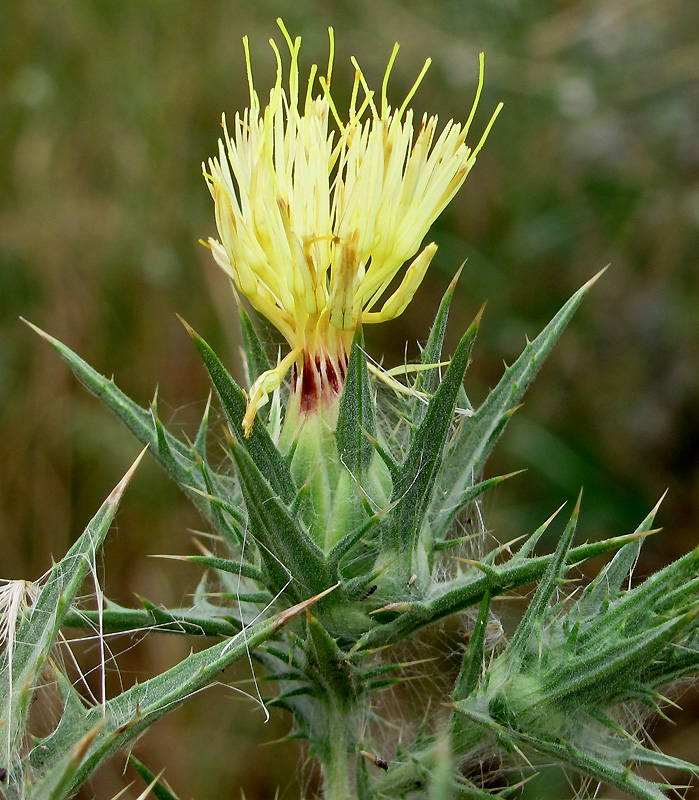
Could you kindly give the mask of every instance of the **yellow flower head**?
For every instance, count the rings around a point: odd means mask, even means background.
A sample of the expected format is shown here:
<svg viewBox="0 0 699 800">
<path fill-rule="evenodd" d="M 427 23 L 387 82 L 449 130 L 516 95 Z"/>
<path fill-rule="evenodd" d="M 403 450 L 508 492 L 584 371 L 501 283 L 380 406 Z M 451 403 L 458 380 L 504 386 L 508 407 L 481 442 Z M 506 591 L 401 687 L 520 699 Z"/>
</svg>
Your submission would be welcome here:
<svg viewBox="0 0 699 800">
<path fill-rule="evenodd" d="M 249 435 L 256 413 L 293 365 L 293 387 L 299 410 L 310 410 L 336 398 L 342 390 L 349 346 L 358 325 L 394 319 L 404 311 L 422 280 L 437 248 L 432 242 L 417 253 L 428 229 L 463 183 L 499 111 L 499 105 L 477 146 L 472 149 L 464 143 L 480 97 L 483 80 L 483 55 L 476 97 L 465 125 L 450 121 L 437 136 L 437 117 L 424 115 L 416 132 L 409 104 L 429 65 L 428 59 L 401 107 L 392 109 L 387 100 L 387 85 L 399 45 L 395 46 L 382 82 L 380 102 L 375 98 L 354 58 L 355 78 L 346 122 L 341 119 L 330 92 L 333 57 L 333 32 L 330 28 L 330 55 L 326 75 L 317 79 L 317 66 L 312 66 L 304 94 L 300 95 L 298 57 L 301 39 L 291 39 L 282 22 L 278 21 L 290 53 L 288 86 L 284 88 L 282 58 L 274 39 L 270 41 L 277 60 L 277 77 L 267 106 L 262 110 L 253 83 L 248 44 L 244 38 L 250 93 L 250 108 L 236 115 L 232 133 L 223 118 L 224 136 L 218 158 L 210 159 L 204 171 L 213 198 L 220 241 L 208 239 L 215 259 L 250 303 L 284 335 L 291 349 L 277 367 L 262 374 L 251 387 L 243 427 Z M 397 273 L 411 260 L 397 289 L 385 299 L 384 295 Z"/>
</svg>

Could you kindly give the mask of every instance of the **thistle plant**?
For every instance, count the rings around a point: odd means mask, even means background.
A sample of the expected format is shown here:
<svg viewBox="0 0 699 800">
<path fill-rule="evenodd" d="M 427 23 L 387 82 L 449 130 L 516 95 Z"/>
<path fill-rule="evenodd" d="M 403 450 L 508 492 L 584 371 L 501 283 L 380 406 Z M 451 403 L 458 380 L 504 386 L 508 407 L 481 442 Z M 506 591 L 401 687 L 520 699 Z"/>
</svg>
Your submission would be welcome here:
<svg viewBox="0 0 699 800">
<path fill-rule="evenodd" d="M 656 751 L 638 720 L 660 710 L 667 687 L 699 670 L 699 627 L 696 623 L 699 549 L 639 582 L 632 576 L 644 538 L 652 532 L 657 507 L 632 531 L 605 541 L 574 543 L 581 501 L 562 524 L 554 553 L 540 554 L 536 545 L 557 514 L 514 542 L 491 546 L 485 529 L 464 526 L 486 493 L 510 476 L 489 476 L 485 463 L 543 362 L 596 279 L 579 289 L 505 372 L 480 406 L 471 404 L 464 382 L 482 314 L 478 314 L 451 355 L 441 352 L 457 278 L 448 286 L 418 363 L 385 371 L 366 353 L 362 327 L 400 316 L 416 292 L 438 248 L 422 244 L 430 226 L 465 181 L 501 107 L 497 106 L 474 146 L 467 144 L 483 84 L 483 57 L 475 101 L 466 121 L 439 128 L 436 117 L 423 116 L 417 130 L 409 106 L 429 64 L 398 108 L 388 104 L 388 83 L 398 47 L 391 55 L 379 96 L 370 89 L 357 62 L 348 113 L 341 115 L 331 92 L 333 45 L 324 77 L 314 66 L 302 87 L 298 65 L 299 45 L 280 23 L 288 57 L 272 42 L 279 69 L 267 106 L 261 107 L 245 40 L 251 106 L 234 121 L 203 171 L 213 199 L 219 238 L 207 241 L 217 263 L 228 275 L 238 298 L 248 384 L 242 389 L 207 342 L 185 324 L 206 369 L 227 424 L 224 444 L 209 435 L 209 403 L 194 440 L 179 439 L 161 423 L 156 399 L 144 409 L 62 343 L 41 331 L 86 387 L 121 420 L 196 506 L 211 533 L 199 554 L 180 557 L 205 571 L 190 607 L 167 608 L 150 599 L 131 609 L 99 598 L 96 610 L 76 601 L 137 464 L 132 467 L 68 553 L 36 584 L 13 582 L 1 589 L 0 787 L 7 799 L 70 797 L 95 769 L 236 660 L 252 656 L 265 691 L 264 705 L 284 709 L 320 770 L 323 797 L 332 800 L 413 797 L 514 798 L 540 765 L 556 764 L 580 778 L 581 794 L 603 783 L 645 800 L 669 796 L 662 769 L 696 773 L 696 766 Z M 65 627 L 209 637 L 215 641 L 165 672 L 112 697 L 88 698 L 74 686 L 56 654 Z M 416 666 L 427 675 L 434 667 L 428 658 L 405 658 L 405 644 L 451 623 L 468 633 L 457 670 L 439 678 L 440 697 L 413 722 L 389 719 L 381 695 L 396 690 Z M 48 736 L 32 737 L 31 703 L 42 683 L 51 683 L 61 698 L 60 719 Z M 272 363 L 242 298 L 283 335 L 289 350 Z M 532 593 L 513 632 L 499 635 L 503 602 L 520 588 Z M 568 577 L 575 565 L 608 553 L 612 558 L 588 584 Z M 137 769 L 163 798 L 175 795 L 135 758 Z M 655 778 L 638 770 L 646 765 L 661 771 Z"/>
</svg>

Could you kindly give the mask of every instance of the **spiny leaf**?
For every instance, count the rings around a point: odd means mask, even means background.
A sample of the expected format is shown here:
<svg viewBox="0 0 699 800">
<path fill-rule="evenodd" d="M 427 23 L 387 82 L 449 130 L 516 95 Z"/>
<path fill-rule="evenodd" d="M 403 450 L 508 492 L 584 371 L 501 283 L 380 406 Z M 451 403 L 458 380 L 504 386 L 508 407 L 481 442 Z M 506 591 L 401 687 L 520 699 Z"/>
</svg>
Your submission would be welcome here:
<svg viewBox="0 0 699 800">
<path fill-rule="evenodd" d="M 497 486 L 509 478 L 521 473 L 523 471 L 519 470 L 508 474 L 488 479 L 465 487 L 463 493 L 458 499 L 457 505 L 451 508 L 441 508 L 434 518 L 430 523 L 430 529 L 433 536 L 437 539 L 445 537 L 451 524 L 459 512 L 487 491 Z"/>
<path fill-rule="evenodd" d="M 446 539 L 436 540 L 433 544 L 433 550 L 436 552 L 440 552 L 456 548 L 482 535 L 479 532 L 474 534 L 469 534 L 451 539 Z"/>
<path fill-rule="evenodd" d="M 437 658 L 430 657 L 402 662 L 383 664 L 358 670 L 356 674 L 359 681 L 365 682 L 375 678 L 413 668 L 422 664 L 432 662 Z M 421 676 L 409 676 L 418 678 Z"/>
<path fill-rule="evenodd" d="M 462 271 L 462 266 L 451 281 L 442 299 L 425 347 L 421 355 L 421 363 L 425 365 L 436 364 L 441 361 L 442 349 L 446 331 L 450 308 L 457 283 Z M 419 372 L 415 384 L 415 390 L 431 394 L 435 391 L 439 373 L 437 367 Z M 424 414 L 425 405 L 414 403 L 413 423 L 418 425 Z"/>
<path fill-rule="evenodd" d="M 528 538 L 512 558 L 511 563 L 524 561 L 532 555 L 537 544 L 550 525 L 566 504 L 564 503 L 532 534 Z"/>
<path fill-rule="evenodd" d="M 219 557 L 199 555 L 190 555 L 173 557 L 192 563 L 199 564 L 232 574 L 242 576 L 263 584 L 265 580 L 263 573 L 254 565 L 247 563 Z"/>
<path fill-rule="evenodd" d="M 94 725 L 92 729 L 83 735 L 70 749 L 31 789 L 31 800 L 64 800 L 72 794 L 71 789 L 74 778 L 95 738 L 102 727 L 101 721 Z"/>
<path fill-rule="evenodd" d="M 355 688 L 351 664 L 346 655 L 340 648 L 321 623 L 313 616 L 309 614 L 306 619 L 306 628 L 307 634 L 304 647 L 308 666 L 306 672 L 307 677 L 310 682 L 319 686 L 325 696 L 334 698 L 334 702 L 345 704 L 347 709 L 351 708 L 355 699 Z"/>
<path fill-rule="evenodd" d="M 481 318 L 477 317 L 462 338 L 439 387 L 431 399 L 421 424 L 412 433 L 410 446 L 394 483 L 392 501 L 399 501 L 395 511 L 391 513 L 392 524 L 383 529 L 388 536 L 387 545 L 400 553 L 412 551 L 415 540 L 420 530 L 425 510 L 429 502 L 446 440 L 450 429 L 459 386 L 461 385 Z"/>
<path fill-rule="evenodd" d="M 219 496 L 221 487 L 217 483 L 214 476 L 207 463 L 199 454 L 195 452 L 198 469 L 206 491 L 201 493 L 195 487 L 191 487 L 192 491 L 209 498 L 208 517 L 213 520 L 214 527 L 231 547 L 236 548 L 242 545 L 245 539 L 244 531 L 247 521 L 244 512 L 237 508 L 231 503 L 226 503 L 224 512 Z"/>
<path fill-rule="evenodd" d="M 190 448 L 173 436 L 154 420 L 152 411 L 143 408 L 134 402 L 116 386 L 113 380 L 109 380 L 95 370 L 69 348 L 31 323 L 27 322 L 30 327 L 57 350 L 60 355 L 72 369 L 78 380 L 108 408 L 133 434 L 142 444 L 148 446 L 151 453 L 171 477 L 183 490 L 204 518 L 215 524 L 208 514 L 208 505 L 187 487 L 198 483 L 193 473 L 194 456 Z M 196 487 L 204 490 L 203 484 Z"/>
<path fill-rule="evenodd" d="M 12 653 L 3 652 L 0 658 L 0 721 L 0 753 L 3 757 L 13 752 L 24 732 L 27 716 L 42 669 L 54 645 L 64 617 L 82 584 L 109 530 L 124 492 L 144 454 L 144 450 L 108 497 L 82 534 L 61 560 L 51 570 L 45 580 L 38 598 L 16 632 L 15 645 Z"/>
<path fill-rule="evenodd" d="M 327 557 L 328 562 L 331 572 L 336 571 L 339 567 L 341 561 L 349 552 L 355 544 L 361 540 L 363 536 L 367 533 L 385 517 L 388 512 L 392 509 L 394 504 L 389 504 L 389 506 L 374 514 L 354 530 L 347 534 L 332 548 Z"/>
<path fill-rule="evenodd" d="M 454 704 L 454 709 L 492 734 L 502 741 L 510 740 L 513 744 L 526 751 L 533 751 L 579 770 L 584 774 L 611 785 L 628 793 L 639 800 L 667 800 L 661 784 L 650 782 L 634 774 L 623 760 L 614 757 L 614 750 L 608 758 L 598 752 L 582 748 L 569 741 L 563 741 L 552 736 L 546 738 L 524 731 L 502 725 L 490 717 L 471 707 L 468 700 Z"/>
<path fill-rule="evenodd" d="M 242 423 L 247 404 L 247 399 L 244 392 L 232 378 L 212 349 L 186 322 L 182 321 L 200 354 L 223 406 L 231 431 L 237 442 L 245 447 L 260 471 L 264 474 L 277 495 L 286 503 L 291 503 L 297 491 L 293 481 L 288 464 L 281 455 L 261 422 L 256 422 L 249 437 L 243 436 Z"/>
<path fill-rule="evenodd" d="M 366 433 L 366 437 L 376 452 L 388 469 L 393 484 L 398 480 L 400 472 L 400 467 L 398 463 L 387 449 L 375 438 Z"/>
<path fill-rule="evenodd" d="M 644 684 L 651 689 L 656 690 L 660 687 L 672 684 L 681 679 L 690 676 L 695 677 L 699 669 L 699 635 L 695 632 L 691 632 L 685 639 L 681 648 L 666 648 L 655 661 L 644 669 L 640 677 Z"/>
<path fill-rule="evenodd" d="M 154 606 L 150 603 L 148 608 L 136 609 L 123 607 L 110 601 L 102 613 L 93 610 L 79 611 L 72 609 L 66 614 L 63 623 L 64 627 L 95 630 L 100 625 L 105 632 L 123 632 L 154 631 L 160 633 L 188 634 L 215 636 L 231 636 L 237 634 L 242 626 L 239 620 L 231 615 L 226 616 L 225 609 L 216 609 L 216 614 L 202 611 L 201 607 L 159 609 L 162 615 L 159 622 L 152 610 Z"/>
<path fill-rule="evenodd" d="M 621 625 L 621 620 L 631 618 L 635 613 L 644 616 L 654 613 L 656 604 L 661 602 L 668 593 L 682 582 L 694 576 L 699 565 L 699 547 L 666 567 L 654 573 L 631 591 L 626 592 L 611 604 L 606 613 L 590 624 L 580 634 L 580 642 L 590 644 L 600 637 L 605 635 L 606 630 Z"/>
<path fill-rule="evenodd" d="M 225 635 L 232 636 L 237 634 L 243 627 L 243 623 L 231 614 L 226 614 L 226 610 L 222 608 L 215 608 L 216 615 L 213 625 L 210 625 L 211 614 L 201 613 L 200 607 L 195 606 L 191 611 L 182 614 L 180 609 L 171 610 L 159 607 L 144 597 L 138 597 L 144 608 L 152 614 L 155 628 L 165 627 L 174 630 L 180 629 L 180 633 L 194 635 L 221 635 L 221 623 L 225 621 L 228 625 Z"/>
<path fill-rule="evenodd" d="M 485 634 L 488 621 L 491 598 L 490 591 L 486 591 L 483 597 L 478 617 L 471 635 L 469 642 L 456 683 L 453 695 L 455 700 L 457 701 L 469 696 L 477 688 L 481 675 L 484 653 Z"/>
<path fill-rule="evenodd" d="M 54 682 L 60 694 L 62 702 L 62 709 L 61 713 L 62 717 L 68 717 L 74 724 L 80 724 L 88 712 L 85 705 L 85 701 L 75 687 L 73 683 L 51 659 L 50 666 L 53 673 L 48 680 Z"/>
<path fill-rule="evenodd" d="M 656 613 L 663 615 L 672 614 L 690 610 L 696 605 L 697 594 L 699 591 L 699 577 L 679 583 L 681 584 L 674 589 L 670 589 L 664 596 L 660 597 L 655 607 Z M 636 616 L 632 614 L 631 621 L 636 622 Z"/>
<path fill-rule="evenodd" d="M 294 519 L 256 465 L 246 448 L 236 440 L 231 440 L 231 451 L 241 484 L 249 519 L 249 530 L 259 547 L 261 557 L 265 564 L 268 587 L 275 592 L 283 591 L 297 601 L 326 589 L 329 581 L 327 565 L 322 551 Z"/>
<path fill-rule="evenodd" d="M 577 707 L 583 703 L 588 704 L 598 701 L 608 703 L 613 702 L 619 695 L 624 696 L 629 680 L 646 664 L 652 661 L 655 656 L 674 635 L 693 620 L 695 614 L 686 614 L 631 636 L 616 641 L 587 655 L 584 648 L 572 664 L 566 662 L 560 668 L 552 670 L 546 675 L 542 683 L 542 690 L 551 702 L 566 698 L 566 706 Z"/>
<path fill-rule="evenodd" d="M 241 302 L 237 303 L 247 370 L 248 386 L 251 386 L 262 373 L 271 369 L 272 365 L 250 317 L 244 308 Z M 239 299 L 236 293 L 236 300 Z"/>
<path fill-rule="evenodd" d="M 137 738 L 157 720 L 188 697 L 217 679 L 223 670 L 258 647 L 333 589 L 329 589 L 270 618 L 249 626 L 242 632 L 203 651 L 191 654 L 173 667 L 151 679 L 136 685 L 107 702 L 104 712 L 100 706 L 90 709 L 85 720 L 85 732 L 102 719 L 103 726 L 73 780 L 72 791 L 76 790 L 103 761 L 118 749 Z M 50 769 L 83 732 L 67 728 L 59 721 L 59 726 L 49 738 L 40 742 L 32 753 L 32 765 L 39 769 Z"/>
<path fill-rule="evenodd" d="M 272 596 L 267 592 L 254 592 L 250 593 L 236 592 L 219 592 L 215 595 L 223 599 L 233 600 L 242 603 L 251 603 L 260 605 L 266 605 L 272 602 L 273 600 Z"/>
<path fill-rule="evenodd" d="M 639 555 L 643 541 L 640 537 L 636 542 L 630 543 L 620 550 L 606 567 L 602 569 L 593 582 L 587 587 L 579 604 L 582 615 L 592 615 L 598 613 L 604 604 L 616 599 L 619 593 L 622 582 L 631 572 Z M 658 504 L 636 529 L 638 534 L 650 532 L 662 497 Z"/>
<path fill-rule="evenodd" d="M 131 754 L 128 760 L 144 781 L 152 787 L 151 790 L 156 800 L 179 800 L 179 798 L 173 793 L 169 787 L 145 766 L 141 761 Z"/>
<path fill-rule="evenodd" d="M 599 273 L 572 296 L 533 342 L 528 344 L 513 365 L 507 369 L 500 381 L 473 415 L 463 419 L 460 428 L 445 457 L 438 481 L 442 491 L 435 494 L 434 502 L 439 504 L 438 508 L 453 508 L 464 491 L 480 473 L 486 460 L 515 408 L 520 404 L 523 395 L 584 297 L 601 273 Z"/>
<path fill-rule="evenodd" d="M 567 567 L 567 557 L 576 528 L 580 508 L 581 496 L 580 496 L 569 522 L 560 539 L 556 550 L 546 571 L 540 580 L 535 593 L 507 648 L 507 652 L 520 659 L 528 645 L 535 627 L 541 623 L 545 616 L 545 612 L 554 594 Z"/>
<path fill-rule="evenodd" d="M 414 601 L 409 609 L 391 621 L 379 625 L 362 636 L 353 649 L 356 651 L 384 646 L 408 637 L 414 631 L 426 625 L 479 603 L 487 590 L 491 590 L 494 596 L 502 594 L 511 589 L 528 584 L 540 579 L 552 562 L 554 555 L 548 554 L 519 561 L 515 557 L 508 562 L 491 568 L 498 577 L 497 582 L 488 576 L 471 572 L 452 581 L 445 582 L 443 586 L 434 588 L 435 595 L 428 601 Z M 566 564 L 573 565 L 618 549 L 629 542 L 636 539 L 638 535 L 634 533 L 582 545 L 571 549 L 566 556 Z"/>
<path fill-rule="evenodd" d="M 652 766 L 661 769 L 671 769 L 699 774 L 699 770 L 698 766 L 682 759 L 667 755 L 664 753 L 637 745 L 633 749 L 628 755 L 628 760 L 641 764 Z"/>
<path fill-rule="evenodd" d="M 364 350 L 363 334 L 360 327 L 355 334 L 350 352 L 344 390 L 341 398 L 335 435 L 342 462 L 357 479 L 369 465 L 374 455 L 374 450 L 369 437 L 376 437 L 375 407 Z"/>
<path fill-rule="evenodd" d="M 208 431 L 208 422 L 211 404 L 211 393 L 210 391 L 207 401 L 196 436 L 193 443 L 192 448 L 195 452 L 199 453 L 203 456 L 205 456 Z"/>
</svg>

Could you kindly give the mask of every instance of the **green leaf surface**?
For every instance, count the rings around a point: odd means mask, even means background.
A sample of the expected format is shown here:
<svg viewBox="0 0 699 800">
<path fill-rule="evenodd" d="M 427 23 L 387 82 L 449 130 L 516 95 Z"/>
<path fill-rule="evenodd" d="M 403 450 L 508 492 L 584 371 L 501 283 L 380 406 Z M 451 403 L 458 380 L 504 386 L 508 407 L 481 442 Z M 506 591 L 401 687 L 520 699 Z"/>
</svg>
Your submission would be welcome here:
<svg viewBox="0 0 699 800">
<path fill-rule="evenodd" d="M 327 556 L 330 574 L 333 574 L 338 571 L 342 560 L 361 539 L 384 518 L 389 509 L 385 509 L 374 514 L 354 530 L 345 535 L 332 549 Z"/>
<path fill-rule="evenodd" d="M 233 560 L 219 557 L 199 555 L 193 555 L 184 557 L 187 562 L 201 565 L 226 572 L 230 574 L 242 576 L 263 584 L 265 580 L 263 573 L 256 567 L 248 563 Z"/>
<path fill-rule="evenodd" d="M 608 604 L 619 596 L 622 582 L 631 574 L 637 560 L 644 540 L 640 538 L 635 542 L 631 542 L 619 551 L 608 565 L 603 568 L 595 579 L 586 587 L 579 605 L 581 616 L 592 616 L 598 614 L 604 605 Z M 640 534 L 649 532 L 652 528 L 659 505 L 659 503 L 637 528 L 636 532 Z"/>
<path fill-rule="evenodd" d="M 226 609 L 208 604 L 204 607 L 198 605 L 191 609 L 167 609 L 160 607 L 144 598 L 140 598 L 144 607 L 152 616 L 154 621 L 153 629 L 157 630 L 162 628 L 192 635 L 221 635 L 222 622 L 228 623 L 224 634 L 229 636 L 236 635 L 243 626 L 233 609 Z"/>
<path fill-rule="evenodd" d="M 448 534 L 450 527 L 458 513 L 464 509 L 486 492 L 502 483 L 509 478 L 521 473 L 517 471 L 512 473 L 487 479 L 465 487 L 455 506 L 441 509 L 430 523 L 430 529 L 435 540 L 440 540 Z"/>
<path fill-rule="evenodd" d="M 659 769 L 668 769 L 699 774 L 699 766 L 690 762 L 666 754 L 657 750 L 650 749 L 637 745 L 631 751 L 628 755 L 628 760 L 637 763 L 655 767 Z"/>
<path fill-rule="evenodd" d="M 451 428 L 458 390 L 461 385 L 481 319 L 477 317 L 462 338 L 437 390 L 430 400 L 421 423 L 412 433 L 409 450 L 398 471 L 393 488 L 392 501 L 398 503 L 390 515 L 392 523 L 383 529 L 387 547 L 401 553 L 412 551 L 421 528 L 425 510 L 430 500 L 448 434 Z"/>
<path fill-rule="evenodd" d="M 583 650 L 573 663 L 566 662 L 562 666 L 547 673 L 542 683 L 542 690 L 550 702 L 565 699 L 565 707 L 578 707 L 581 703 L 590 704 L 595 702 L 612 703 L 624 696 L 631 677 L 635 676 L 643 665 L 649 663 L 668 641 L 673 639 L 677 632 L 692 621 L 694 614 L 686 614 L 676 619 L 672 619 L 632 636 L 610 642 L 608 646 L 598 649 L 586 656 Z"/>
<path fill-rule="evenodd" d="M 372 396 L 371 385 L 364 350 L 364 341 L 362 331 L 358 329 L 354 337 L 350 352 L 344 390 L 341 398 L 335 434 L 341 459 L 345 466 L 357 479 L 369 465 L 374 455 L 374 448 L 369 437 L 376 438 L 375 404 Z"/>
<path fill-rule="evenodd" d="M 296 521 L 261 472 L 245 447 L 235 440 L 231 440 L 231 451 L 241 485 L 248 513 L 250 534 L 257 543 L 265 568 L 266 584 L 273 593 L 284 592 L 297 603 L 328 588 L 328 572 L 326 560 L 321 550 Z"/>
<path fill-rule="evenodd" d="M 6 650 L 0 657 L 0 721 L 0 752 L 3 758 L 14 752 L 24 736 L 30 706 L 44 667 L 55 644 L 62 621 L 90 569 L 95 569 L 97 554 L 108 532 L 122 497 L 143 455 L 143 451 L 102 505 L 79 538 L 66 554 L 51 570 L 45 579 L 38 598 L 16 631 L 14 648 L 9 659 Z M 7 781 L 14 780 L 11 774 Z"/>
<path fill-rule="evenodd" d="M 455 686 L 453 694 L 455 700 L 457 701 L 467 697 L 476 690 L 480 680 L 483 666 L 485 634 L 488 621 L 491 601 L 490 591 L 485 591 L 477 620 L 474 626 Z"/>
<path fill-rule="evenodd" d="M 95 726 L 76 742 L 70 749 L 36 784 L 31 787 L 30 800 L 63 800 L 71 796 L 73 792 L 71 791 L 74 779 L 92 742 L 101 728 L 103 723 L 98 722 Z"/>
<path fill-rule="evenodd" d="M 95 370 L 69 348 L 34 325 L 27 323 L 30 327 L 55 348 L 87 390 L 98 398 L 131 432 L 141 444 L 148 446 L 150 454 L 158 461 L 172 479 L 178 484 L 205 519 L 215 527 L 215 519 L 211 517 L 209 504 L 201 495 L 191 490 L 192 485 L 203 493 L 206 488 L 194 471 L 195 457 L 191 448 L 165 430 L 159 420 L 155 408 L 145 409 L 137 404 L 118 388 L 113 380 L 108 379 Z M 216 476 L 216 493 L 225 491 Z"/>
<path fill-rule="evenodd" d="M 683 647 L 670 650 L 666 649 L 654 663 L 647 666 L 640 675 L 643 685 L 652 690 L 656 690 L 687 677 L 695 677 L 699 670 L 699 637 L 695 634 L 683 641 Z"/>
<path fill-rule="evenodd" d="M 601 273 L 599 273 L 572 296 L 537 337 L 528 344 L 513 365 L 507 368 L 501 380 L 471 417 L 465 417 L 444 459 L 438 480 L 441 491 L 435 493 L 431 515 L 436 517 L 443 508 L 449 513 L 459 504 L 459 499 L 467 488 L 477 480 L 489 455 L 516 406 L 520 404 L 525 392 L 585 296 Z"/>
<path fill-rule="evenodd" d="M 169 787 L 145 766 L 141 761 L 131 754 L 129 757 L 129 762 L 134 768 L 142 779 L 151 787 L 151 791 L 156 800 L 179 800 L 179 798 L 173 793 Z"/>
<path fill-rule="evenodd" d="M 155 607 L 138 609 L 122 607 L 110 601 L 102 613 L 91 610 L 87 611 L 72 609 L 67 613 L 63 621 L 63 627 L 97 630 L 99 626 L 106 632 L 127 632 L 150 631 L 158 633 L 167 633 L 214 636 L 227 636 L 236 635 L 241 627 L 240 621 L 232 615 L 226 615 L 224 609 L 217 609 L 218 613 L 215 617 L 209 612 L 204 613 L 200 608 L 159 608 L 160 618 L 151 609 Z"/>
<path fill-rule="evenodd" d="M 202 359 L 220 399 L 232 433 L 236 441 L 246 448 L 258 468 L 269 482 L 278 496 L 286 503 L 291 503 L 298 491 L 294 484 L 288 464 L 279 452 L 264 426 L 258 419 L 254 424 L 250 437 L 245 437 L 241 426 L 247 404 L 246 395 L 230 375 L 212 349 L 191 327 L 184 323 Z"/>
<path fill-rule="evenodd" d="M 378 625 L 362 636 L 355 646 L 355 650 L 370 649 L 387 645 L 407 637 L 414 631 L 443 617 L 456 613 L 481 602 L 486 591 L 491 590 L 494 597 L 519 586 L 523 586 L 540 579 L 550 565 L 554 555 L 549 554 L 518 561 L 516 556 L 508 562 L 491 567 L 492 574 L 485 575 L 475 568 L 459 578 L 445 583 L 440 587 L 434 587 L 435 595 L 426 601 L 415 601 L 408 604 L 408 608 L 391 621 Z M 566 564 L 571 565 L 614 551 L 639 537 L 634 533 L 596 542 L 584 544 L 571 549 L 566 556 Z"/>
<path fill-rule="evenodd" d="M 208 426 L 211 403 L 211 390 L 207 399 L 206 407 L 203 414 L 193 443 L 192 444 L 192 449 L 203 456 L 206 454 L 206 449 L 208 433 Z"/>
<path fill-rule="evenodd" d="M 576 528 L 580 509 L 581 495 L 561 537 L 548 567 L 539 581 L 536 591 L 529 604 L 506 650 L 507 653 L 516 658 L 521 658 L 529 644 L 534 630 L 540 626 L 546 615 L 546 611 L 568 567 L 567 558 Z"/>
<path fill-rule="evenodd" d="M 520 750 L 530 754 L 536 753 L 578 770 L 584 774 L 622 790 L 639 800 L 667 800 L 663 785 L 646 780 L 633 773 L 625 762 L 614 757 L 614 750 L 610 756 L 606 757 L 597 752 L 583 749 L 571 742 L 557 739 L 553 737 L 546 738 L 500 724 L 491 717 L 471 707 L 468 700 L 454 704 L 454 709 L 493 735 L 501 742 L 509 742 Z"/>
<path fill-rule="evenodd" d="M 239 301 L 238 310 L 242 336 L 248 382 L 249 387 L 261 374 L 273 368 L 251 318 L 243 306 Z"/>
<path fill-rule="evenodd" d="M 80 786 L 101 763 L 118 749 L 137 738 L 159 718 L 193 694 L 217 679 L 223 670 L 258 647 L 317 601 L 320 597 L 313 597 L 268 619 L 247 627 L 244 631 L 203 651 L 191 654 L 176 665 L 157 676 L 136 685 L 107 702 L 104 708 L 98 706 L 91 709 L 85 717 L 82 730 L 77 730 L 75 725 L 68 726 L 61 721 L 55 732 L 48 739 L 41 741 L 29 756 L 35 769 L 49 771 L 81 735 L 101 722 L 102 726 L 73 780 L 73 790 Z"/>
<path fill-rule="evenodd" d="M 307 633 L 304 648 L 307 661 L 306 674 L 310 683 L 315 684 L 320 688 L 322 696 L 333 698 L 334 702 L 345 706 L 348 710 L 352 708 L 356 690 L 352 668 L 350 661 L 321 623 L 313 615 L 307 615 L 306 622 Z"/>
<path fill-rule="evenodd" d="M 421 354 L 421 364 L 426 366 L 441 363 L 442 351 L 450 309 L 457 283 L 463 268 L 461 267 L 450 283 L 441 301 L 426 344 Z M 419 371 L 415 383 L 416 391 L 432 394 L 436 390 L 439 374 L 439 367 Z M 425 408 L 424 404 L 417 403 L 413 404 L 413 424 L 418 425 L 424 415 Z"/>
<path fill-rule="evenodd" d="M 219 532 L 228 545 L 236 551 L 242 544 L 245 538 L 244 531 L 247 521 L 242 505 L 240 509 L 236 507 L 237 491 L 227 491 L 210 468 L 205 460 L 196 452 L 195 456 L 198 470 L 206 492 L 201 492 L 195 487 L 190 487 L 195 494 L 201 494 L 209 500 L 208 515 L 212 522 L 215 530 Z M 225 513 L 220 499 L 222 496 L 226 498 Z"/>
<path fill-rule="evenodd" d="M 658 611 L 669 592 L 685 581 L 694 577 L 699 569 L 699 547 L 692 551 L 661 570 L 654 573 L 631 591 L 627 591 L 611 603 L 605 614 L 599 615 L 596 621 L 590 623 L 579 635 L 579 641 L 591 647 L 597 641 L 605 638 L 608 630 L 620 627 L 624 619 L 626 625 L 633 624 L 634 614 L 646 619 Z"/>
</svg>

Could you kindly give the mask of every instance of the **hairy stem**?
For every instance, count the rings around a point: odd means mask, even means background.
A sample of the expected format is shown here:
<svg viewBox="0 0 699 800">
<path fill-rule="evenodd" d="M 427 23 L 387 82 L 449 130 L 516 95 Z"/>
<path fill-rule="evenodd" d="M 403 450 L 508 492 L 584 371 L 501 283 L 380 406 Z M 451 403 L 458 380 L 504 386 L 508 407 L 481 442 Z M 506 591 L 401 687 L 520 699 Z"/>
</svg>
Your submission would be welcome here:
<svg viewBox="0 0 699 800">
<path fill-rule="evenodd" d="M 328 709 L 328 725 L 329 737 L 321 760 L 324 780 L 324 792 L 325 800 L 350 800 L 355 796 L 351 789 L 350 776 L 350 762 L 348 729 L 350 724 L 350 717 L 342 707 L 335 706 Z"/>
</svg>

